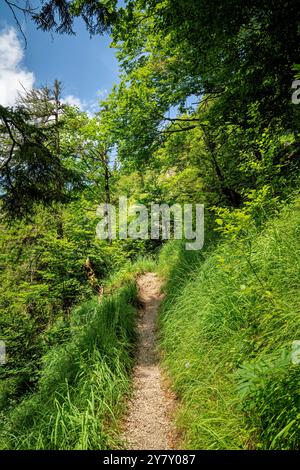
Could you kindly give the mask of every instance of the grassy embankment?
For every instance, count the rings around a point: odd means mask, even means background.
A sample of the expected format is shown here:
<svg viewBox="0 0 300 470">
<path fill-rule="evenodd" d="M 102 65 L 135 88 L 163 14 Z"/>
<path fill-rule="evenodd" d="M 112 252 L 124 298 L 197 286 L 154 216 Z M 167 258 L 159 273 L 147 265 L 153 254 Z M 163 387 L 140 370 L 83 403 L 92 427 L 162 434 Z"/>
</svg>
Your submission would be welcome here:
<svg viewBox="0 0 300 470">
<path fill-rule="evenodd" d="M 107 282 L 107 295 L 100 301 L 95 298 L 77 307 L 72 314 L 72 338 L 66 343 L 53 349 L 44 357 L 39 383 L 35 392 L 27 395 L 16 407 L 2 414 L 3 425 L 0 436 L 0 448 L 5 449 L 107 449 L 116 447 L 120 444 L 118 434 L 118 419 L 124 410 L 126 397 L 130 392 L 130 374 L 134 347 L 137 294 L 134 274 L 151 268 L 152 262 L 145 259 L 132 265 L 127 265 Z"/>
<path fill-rule="evenodd" d="M 164 365 L 169 373 L 181 402 L 176 420 L 182 432 L 183 447 L 203 449 L 237 449 L 241 448 L 292 449 L 300 447 L 300 365 L 294 365 L 291 359 L 292 342 L 300 339 L 300 301 L 299 290 L 300 268 L 300 200 L 283 209 L 280 214 L 270 220 L 259 230 L 253 226 L 244 238 L 234 241 L 221 241 L 214 247 L 207 242 L 203 252 L 186 252 L 179 243 L 171 243 L 165 246 L 160 255 L 159 270 L 167 279 L 165 300 L 160 317 L 162 338 L 161 345 L 165 354 Z"/>
</svg>

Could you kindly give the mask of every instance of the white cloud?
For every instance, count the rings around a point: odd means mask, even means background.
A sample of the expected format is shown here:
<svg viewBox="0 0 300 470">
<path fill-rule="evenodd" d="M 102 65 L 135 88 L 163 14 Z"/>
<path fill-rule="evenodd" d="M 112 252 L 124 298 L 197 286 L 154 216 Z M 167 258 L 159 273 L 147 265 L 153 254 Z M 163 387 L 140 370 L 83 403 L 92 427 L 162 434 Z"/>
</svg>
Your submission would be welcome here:
<svg viewBox="0 0 300 470">
<path fill-rule="evenodd" d="M 79 108 L 80 111 L 82 111 L 86 112 L 89 116 L 93 116 L 99 109 L 99 99 L 85 101 L 87 100 L 82 100 L 78 97 L 70 94 L 70 95 L 65 96 L 62 101 L 62 102 L 71 106 L 75 106 Z"/>
<path fill-rule="evenodd" d="M 15 29 L 13 27 L 0 32 L 0 103 L 4 106 L 12 106 L 15 104 L 18 93 L 23 91 L 23 87 L 26 89 L 32 89 L 35 79 L 34 74 L 26 70 L 21 64 L 24 54 L 23 50 Z"/>
<path fill-rule="evenodd" d="M 69 105 L 71 106 L 75 106 L 79 108 L 80 110 L 84 110 L 86 105 L 85 102 L 83 102 L 77 97 L 73 95 L 67 95 L 63 100 L 64 103 Z"/>
<path fill-rule="evenodd" d="M 79 97 L 72 95 L 68 95 L 61 101 L 64 103 L 68 105 L 77 107 L 81 111 L 85 112 L 90 116 L 92 116 L 92 112 L 90 108 L 89 103 L 85 101 L 80 99 Z"/>
</svg>

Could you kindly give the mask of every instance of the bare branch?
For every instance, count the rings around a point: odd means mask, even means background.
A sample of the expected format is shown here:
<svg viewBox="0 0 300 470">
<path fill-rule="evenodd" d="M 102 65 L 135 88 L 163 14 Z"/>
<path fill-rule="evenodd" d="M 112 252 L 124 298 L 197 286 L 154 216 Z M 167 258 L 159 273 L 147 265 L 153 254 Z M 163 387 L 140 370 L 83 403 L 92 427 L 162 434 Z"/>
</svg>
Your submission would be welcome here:
<svg viewBox="0 0 300 470">
<path fill-rule="evenodd" d="M 177 129 L 168 130 L 160 131 L 160 133 L 174 133 L 186 131 L 191 130 L 197 127 L 196 125 L 193 126 L 185 127 Z"/>
<path fill-rule="evenodd" d="M 20 11 L 26 16 L 27 14 L 32 15 L 36 9 L 37 8 L 33 8 L 28 0 L 26 1 L 25 6 L 21 6 L 9 0 L 4 0 L 5 3 L 8 7 L 12 13 L 13 17 L 22 36 L 24 40 L 25 46 L 25 50 L 27 47 L 27 39 L 24 32 L 19 20 L 16 14 L 15 9 L 19 10 Z"/>
</svg>

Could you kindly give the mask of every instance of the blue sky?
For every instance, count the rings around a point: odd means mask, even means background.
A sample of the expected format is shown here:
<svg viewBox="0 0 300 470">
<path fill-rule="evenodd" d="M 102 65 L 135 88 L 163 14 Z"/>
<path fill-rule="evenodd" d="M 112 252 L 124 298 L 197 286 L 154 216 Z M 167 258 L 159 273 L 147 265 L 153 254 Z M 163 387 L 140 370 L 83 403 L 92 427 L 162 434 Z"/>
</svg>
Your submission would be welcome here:
<svg viewBox="0 0 300 470">
<path fill-rule="evenodd" d="M 27 38 L 27 50 L 23 49 L 24 43 L 9 9 L 2 3 L 0 7 L 0 89 L 0 104 L 9 105 L 13 104 L 14 96 L 14 90 L 22 83 L 27 87 L 32 85 L 37 86 L 53 83 L 54 79 L 60 79 L 63 83 L 63 95 L 76 104 L 76 100 L 85 109 L 95 112 L 98 98 L 104 98 L 111 88 L 113 84 L 118 82 L 118 67 L 114 49 L 109 47 L 110 39 L 107 35 L 90 38 L 81 19 L 75 22 L 76 36 L 51 34 L 39 31 L 31 21 L 24 22 L 22 18 L 22 26 Z"/>
</svg>

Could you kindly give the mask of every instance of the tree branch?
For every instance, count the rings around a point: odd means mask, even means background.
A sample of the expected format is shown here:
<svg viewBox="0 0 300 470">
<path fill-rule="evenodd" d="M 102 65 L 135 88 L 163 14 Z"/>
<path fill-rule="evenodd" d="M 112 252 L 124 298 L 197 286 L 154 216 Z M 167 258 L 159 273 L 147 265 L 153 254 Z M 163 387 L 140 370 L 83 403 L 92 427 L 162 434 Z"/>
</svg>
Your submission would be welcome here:
<svg viewBox="0 0 300 470">
<path fill-rule="evenodd" d="M 32 14 L 35 9 L 31 7 L 30 3 L 26 2 L 27 6 L 29 7 L 22 7 L 9 0 L 4 0 L 5 3 L 8 7 L 12 13 L 14 19 L 19 29 L 24 40 L 25 46 L 25 50 L 27 47 L 27 39 L 21 25 L 14 9 L 17 9 L 21 11 L 24 15 L 28 14 Z"/>
<path fill-rule="evenodd" d="M 174 133 L 186 131 L 191 130 L 197 127 L 196 125 L 192 126 L 191 126 L 178 129 L 170 130 L 159 131 L 161 132 L 159 133 Z"/>
</svg>

